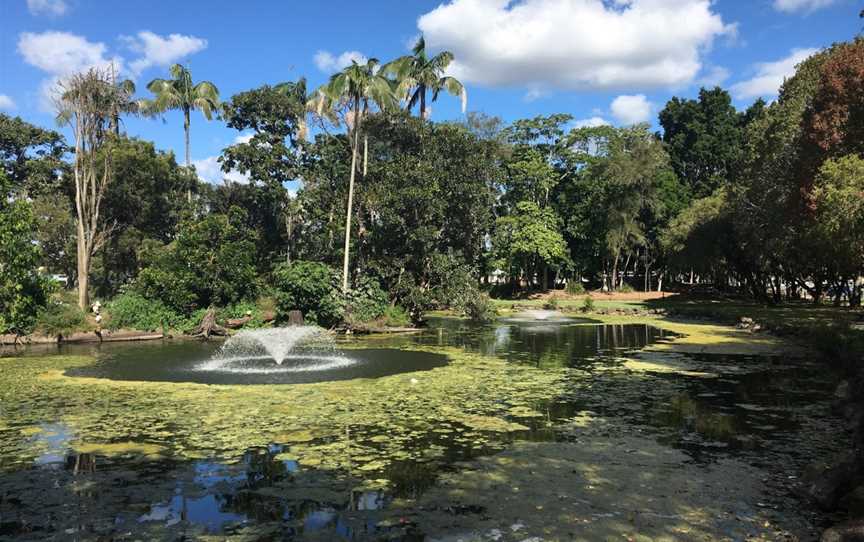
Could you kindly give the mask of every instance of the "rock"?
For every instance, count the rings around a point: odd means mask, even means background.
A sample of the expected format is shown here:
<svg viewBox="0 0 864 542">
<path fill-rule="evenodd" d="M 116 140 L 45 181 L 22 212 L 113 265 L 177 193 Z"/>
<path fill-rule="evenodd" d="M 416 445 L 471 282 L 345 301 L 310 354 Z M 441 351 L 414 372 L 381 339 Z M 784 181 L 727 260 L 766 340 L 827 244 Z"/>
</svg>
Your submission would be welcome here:
<svg viewBox="0 0 864 542">
<path fill-rule="evenodd" d="M 754 322 L 752 318 L 746 317 L 741 317 L 736 327 L 739 329 L 749 329 L 753 326 Z"/>
<path fill-rule="evenodd" d="M 855 519 L 834 526 L 825 531 L 821 538 L 821 542 L 864 542 L 864 519 Z"/>
<path fill-rule="evenodd" d="M 837 461 L 827 464 L 815 464 L 808 468 L 802 479 L 804 495 L 824 510 L 829 511 L 836 509 L 839 499 L 851 490 L 859 470 L 854 453 L 850 453 L 840 457 Z"/>
<path fill-rule="evenodd" d="M 864 517 L 864 484 L 858 486 L 842 498 L 841 503 L 843 507 L 847 510 L 849 517 Z"/>
</svg>

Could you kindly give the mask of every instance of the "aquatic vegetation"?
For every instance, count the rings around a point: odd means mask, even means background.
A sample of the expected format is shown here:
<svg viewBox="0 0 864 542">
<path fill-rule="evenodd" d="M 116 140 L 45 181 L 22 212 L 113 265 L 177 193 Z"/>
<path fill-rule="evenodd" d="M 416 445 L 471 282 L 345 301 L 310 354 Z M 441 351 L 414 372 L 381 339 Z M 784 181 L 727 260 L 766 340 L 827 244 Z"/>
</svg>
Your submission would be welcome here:
<svg viewBox="0 0 864 542">
<path fill-rule="evenodd" d="M 108 455 L 133 451 L 136 445 L 144 455 L 157 453 L 181 459 L 218 458 L 229 462 L 238 460 L 247 449 L 276 443 L 287 445 L 282 458 L 295 460 L 305 467 L 379 473 L 398 460 L 431 461 L 443 455 L 444 447 L 436 447 L 434 440 L 443 438 L 469 448 L 484 449 L 499 435 L 529 429 L 517 421 L 534 415 L 540 403 L 555 398 L 563 388 L 562 371 L 543 371 L 453 349 L 434 348 L 451 356 L 451 364 L 430 371 L 379 378 L 297 385 L 208 385 L 185 383 L 137 382 L 66 376 L 64 370 L 92 363 L 87 357 L 0 358 L 4 384 L 0 390 L 0 400 L 4 406 L 0 436 L 1 469 L 15 468 L 30 463 L 45 450 L 41 440 L 31 438 L 45 422 L 57 422 L 69 427 L 73 436 L 68 445 L 75 450 Z"/>
</svg>

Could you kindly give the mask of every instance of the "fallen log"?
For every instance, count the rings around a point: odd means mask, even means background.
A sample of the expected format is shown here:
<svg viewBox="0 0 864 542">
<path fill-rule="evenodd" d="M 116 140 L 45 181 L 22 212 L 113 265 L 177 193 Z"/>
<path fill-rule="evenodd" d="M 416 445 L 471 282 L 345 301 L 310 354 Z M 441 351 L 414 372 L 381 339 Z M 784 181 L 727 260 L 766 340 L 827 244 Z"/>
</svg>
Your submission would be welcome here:
<svg viewBox="0 0 864 542">
<path fill-rule="evenodd" d="M 250 321 L 252 320 L 252 316 L 245 316 L 240 318 L 227 320 L 225 327 L 232 329 L 237 329 L 242 327 Z"/>
</svg>

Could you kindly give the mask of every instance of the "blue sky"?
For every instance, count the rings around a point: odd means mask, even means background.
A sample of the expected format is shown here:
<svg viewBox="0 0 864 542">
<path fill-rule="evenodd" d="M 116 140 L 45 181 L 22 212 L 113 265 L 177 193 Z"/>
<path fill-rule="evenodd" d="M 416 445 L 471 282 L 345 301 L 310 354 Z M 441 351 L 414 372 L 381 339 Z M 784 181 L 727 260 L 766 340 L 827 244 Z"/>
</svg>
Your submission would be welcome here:
<svg viewBox="0 0 864 542">
<path fill-rule="evenodd" d="M 42 126 L 54 126 L 48 93 L 54 81 L 74 70 L 114 61 L 137 82 L 141 96 L 149 79 L 164 76 L 171 62 L 188 62 L 194 78 L 214 81 L 224 99 L 239 91 L 305 76 L 315 87 L 347 59 L 363 55 L 388 60 L 406 53 L 408 43 L 422 31 L 431 49 L 451 49 L 458 58 L 452 70 L 468 87 L 468 109 L 500 116 L 506 120 L 559 112 L 569 113 L 583 123 L 626 124 L 646 120 L 656 124 L 656 113 L 672 95 L 693 97 L 703 83 L 731 89 L 738 107 L 744 107 L 760 95 L 771 100 L 784 75 L 812 51 L 853 37 L 864 25 L 858 14 L 864 5 L 857 0 L 397 0 L 308 2 L 251 0 L 245 2 L 54 0 L 1 0 L 0 5 L 0 109 Z M 192 120 L 192 155 L 204 177 L 219 180 L 214 158 L 240 135 L 217 121 L 207 122 L 197 113 Z M 183 157 L 182 123 L 178 114 L 170 113 L 162 120 L 128 119 L 127 130 Z M 436 120 L 460 118 L 459 100 L 445 95 L 431 107 Z"/>
</svg>

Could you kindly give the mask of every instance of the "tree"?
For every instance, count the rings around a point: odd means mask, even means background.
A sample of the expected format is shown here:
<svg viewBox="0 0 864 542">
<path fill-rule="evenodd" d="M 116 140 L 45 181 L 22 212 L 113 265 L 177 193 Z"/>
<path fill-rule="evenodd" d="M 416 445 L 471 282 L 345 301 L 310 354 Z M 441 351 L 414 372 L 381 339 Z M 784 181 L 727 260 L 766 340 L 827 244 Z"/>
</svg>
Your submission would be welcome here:
<svg viewBox="0 0 864 542">
<path fill-rule="evenodd" d="M 43 129 L 24 121 L 19 117 L 13 117 L 0 113 L 0 165 L 14 189 L 31 197 L 59 190 L 61 173 L 66 167 L 63 158 L 68 149 L 62 136 L 57 132 Z"/>
<path fill-rule="evenodd" d="M 185 67 L 179 64 L 173 64 L 169 70 L 172 79 L 154 79 L 147 86 L 148 90 L 155 96 L 152 100 L 142 102 L 141 108 L 146 114 L 157 115 L 170 110 L 182 110 L 184 121 L 185 151 L 186 168 L 191 168 L 190 142 L 191 112 L 198 109 L 209 122 L 214 114 L 218 114 L 219 104 L 219 92 L 217 88 L 212 82 L 204 81 L 193 83 L 190 71 Z M 191 203 L 191 188 L 187 193 L 187 198 Z"/>
<path fill-rule="evenodd" d="M 12 199 L 11 194 L 11 184 L 4 173 L 0 170 L 0 333 L 12 333 L 23 336 L 31 331 L 35 323 L 37 311 L 47 303 L 48 283 L 37 271 L 40 254 L 39 246 L 35 242 L 35 221 L 29 203 L 23 199 Z"/>
<path fill-rule="evenodd" d="M 493 246 L 498 258 L 499 268 L 506 269 L 510 278 L 515 278 L 521 269 L 530 285 L 535 274 L 542 274 L 543 288 L 547 288 L 547 267 L 560 268 L 568 263 L 566 243 L 561 235 L 557 216 L 550 208 L 542 209 L 534 202 L 524 201 L 517 204 L 515 213 L 498 219 L 496 225 Z"/>
<path fill-rule="evenodd" d="M 189 315 L 195 310 L 212 306 L 225 306 L 239 301 L 253 299 L 257 293 L 259 287 L 254 260 L 256 239 L 254 232 L 245 227 L 245 216 L 241 209 L 234 207 L 227 214 L 212 214 L 199 219 L 189 217 L 181 223 L 176 240 L 149 256 L 151 263 L 139 273 L 136 287 L 146 298 L 158 300 L 182 314 Z"/>
<path fill-rule="evenodd" d="M 453 77 L 443 75 L 454 58 L 453 53 L 444 50 L 431 58 L 427 57 L 425 39 L 421 36 L 415 44 L 410 55 L 399 58 L 384 67 L 384 71 L 395 75 L 399 85 L 399 93 L 404 95 L 406 110 L 410 112 L 419 102 L 419 114 L 421 119 L 427 119 L 426 97 L 428 92 L 432 91 L 432 102 L 436 101 L 440 91 L 445 90 L 453 96 L 460 96 L 462 110 L 464 114 L 467 104 L 467 93 L 463 84 Z"/>
<path fill-rule="evenodd" d="M 670 154 L 672 167 L 681 181 L 688 186 L 693 196 L 697 198 L 706 197 L 718 188 L 732 181 L 735 168 L 741 158 L 742 128 L 743 120 L 732 104 L 730 93 L 718 87 L 712 89 L 700 89 L 698 100 L 681 99 L 674 96 L 659 114 L 659 121 L 663 129 L 663 140 Z"/>
<path fill-rule="evenodd" d="M 100 214 L 102 202 L 113 177 L 112 155 L 110 148 L 116 138 L 110 131 L 112 119 L 120 104 L 128 103 L 129 97 L 123 88 L 115 84 L 113 69 L 105 70 L 93 68 L 86 72 L 71 76 L 62 86 L 62 93 L 58 103 L 58 120 L 71 126 L 75 143 L 74 175 L 77 224 L 77 252 L 78 304 L 83 310 L 88 304 L 89 274 L 93 255 L 105 242 L 112 226 L 106 225 Z"/>
<path fill-rule="evenodd" d="M 32 200 L 32 208 L 36 223 L 36 239 L 41 250 L 41 266 L 45 267 L 51 273 L 63 274 L 67 276 L 67 284 L 73 284 L 75 279 L 76 259 L 76 223 L 71 204 L 67 195 L 55 193 L 40 195 Z"/>
<path fill-rule="evenodd" d="M 824 250 L 823 255 L 829 262 L 829 266 L 837 272 L 844 283 L 853 282 L 853 290 L 850 300 L 856 305 L 860 305 L 862 294 L 862 283 L 859 278 L 864 270 L 864 159 L 855 154 L 836 159 L 829 159 L 822 165 L 814 183 L 813 194 L 816 212 L 814 229 Z"/>
<path fill-rule="evenodd" d="M 355 176 L 357 169 L 357 157 L 363 120 L 368 114 L 371 106 L 376 105 L 382 110 L 395 109 L 399 103 L 394 93 L 393 84 L 379 69 L 379 60 L 372 58 L 362 65 L 354 62 L 342 71 L 333 75 L 326 84 L 319 88 L 310 101 L 310 107 L 320 115 L 326 111 L 343 110 L 347 112 L 348 137 L 351 150 L 351 164 L 346 219 L 342 280 L 342 291 L 347 292 L 348 284 L 351 225 Z"/>
</svg>

